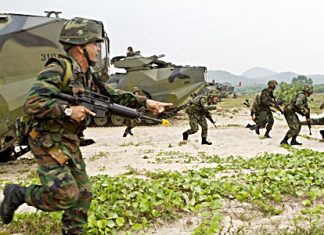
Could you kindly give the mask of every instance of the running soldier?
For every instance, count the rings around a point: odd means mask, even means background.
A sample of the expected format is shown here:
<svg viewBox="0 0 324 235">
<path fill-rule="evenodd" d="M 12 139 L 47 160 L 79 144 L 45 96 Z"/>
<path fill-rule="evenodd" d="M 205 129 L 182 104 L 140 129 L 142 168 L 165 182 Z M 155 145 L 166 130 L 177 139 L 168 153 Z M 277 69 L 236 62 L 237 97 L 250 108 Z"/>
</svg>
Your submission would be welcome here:
<svg viewBox="0 0 324 235">
<path fill-rule="evenodd" d="M 129 134 L 133 136 L 133 134 L 132 130 L 139 122 L 139 120 L 133 119 L 126 119 L 126 126 L 127 126 L 123 134 L 123 137 L 125 137 Z M 137 96 L 139 95 L 140 89 L 137 87 L 133 87 L 131 90 L 132 93 Z M 140 108 L 138 107 L 130 107 L 133 108 Z"/>
<path fill-rule="evenodd" d="M 308 101 L 307 97 L 309 97 L 313 92 L 313 87 L 310 85 L 305 85 L 302 91 L 298 92 L 294 99 L 288 104 L 285 106 L 284 111 L 284 115 L 288 125 L 290 129 L 289 129 L 284 138 L 281 142 L 280 144 L 287 144 L 288 146 L 288 139 L 292 138 L 291 142 L 289 143 L 292 145 L 303 145 L 296 140 L 296 139 L 299 134 L 301 129 L 301 123 L 297 115 L 297 113 L 303 116 L 308 116 L 310 112 L 310 110 L 308 106 Z"/>
<path fill-rule="evenodd" d="M 218 100 L 218 97 L 213 91 L 209 91 L 209 92 L 207 96 L 203 95 L 199 95 L 194 98 L 193 99 L 190 103 L 188 108 L 187 111 L 189 118 L 189 123 L 190 127 L 187 131 L 183 132 L 183 140 L 186 141 L 188 140 L 188 136 L 197 132 L 198 130 L 198 125 L 200 125 L 202 130 L 201 133 L 202 140 L 201 144 L 211 145 L 213 143 L 208 141 L 207 142 L 208 127 L 206 119 L 206 114 L 209 114 L 208 107 L 209 105 L 216 104 Z"/>
<path fill-rule="evenodd" d="M 275 107 L 280 110 L 280 109 L 279 105 L 275 102 L 274 94 L 273 94 L 275 89 L 278 84 L 275 80 L 270 80 L 267 85 L 268 85 L 268 88 L 262 90 L 261 94 L 259 98 L 259 105 L 257 113 L 256 111 L 252 113 L 251 112 L 252 118 L 256 123 L 255 131 L 259 136 L 260 132 L 260 128 L 266 128 L 266 131 L 264 137 L 268 138 L 272 138 L 269 134 L 272 129 L 274 122 L 273 115 L 271 109 L 271 107 Z"/>
<path fill-rule="evenodd" d="M 87 214 L 92 198 L 92 192 L 84 161 L 79 148 L 80 139 L 78 134 L 86 128 L 86 115 L 96 116 L 93 112 L 83 106 L 71 106 L 63 104 L 53 97 L 61 92 L 72 95 L 89 90 L 96 91 L 99 83 L 91 73 L 92 66 L 97 62 L 97 56 L 100 50 L 99 43 L 103 42 L 105 33 L 102 23 L 97 21 L 77 17 L 66 22 L 60 33 L 59 40 L 68 56 L 61 55 L 59 59 L 52 59 L 47 62 L 46 66 L 39 74 L 32 86 L 24 105 L 24 110 L 33 120 L 33 128 L 29 134 L 29 145 L 38 165 L 37 171 L 42 185 L 32 185 L 25 187 L 15 184 L 6 185 L 4 189 L 4 197 L 0 209 L 0 216 L 3 223 L 7 224 L 11 222 L 15 211 L 21 204 L 25 203 L 40 210 L 50 212 L 63 210 L 62 220 L 63 226 L 63 234 L 83 234 L 83 227 L 87 222 Z M 151 111 L 157 113 L 163 112 L 167 104 L 148 99 L 146 97 L 134 96 L 132 93 L 105 88 L 112 99 L 120 104 L 128 105 L 132 102 L 144 105 Z"/>
</svg>

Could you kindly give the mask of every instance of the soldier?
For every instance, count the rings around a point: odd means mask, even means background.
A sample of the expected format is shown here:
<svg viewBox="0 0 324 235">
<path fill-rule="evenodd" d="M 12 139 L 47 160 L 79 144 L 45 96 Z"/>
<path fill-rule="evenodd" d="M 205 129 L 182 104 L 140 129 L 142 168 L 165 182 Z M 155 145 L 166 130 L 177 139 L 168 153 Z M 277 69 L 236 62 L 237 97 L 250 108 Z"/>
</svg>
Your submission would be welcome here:
<svg viewBox="0 0 324 235">
<path fill-rule="evenodd" d="M 64 23 L 59 37 L 59 41 L 67 52 L 67 56 L 61 55 L 61 59 L 52 59 L 48 61 L 45 68 L 40 72 L 29 93 L 24 105 L 24 111 L 33 118 L 33 128 L 29 134 L 29 145 L 38 165 L 38 174 L 42 185 L 32 185 L 25 187 L 15 184 L 7 185 L 4 190 L 4 197 L 0 209 L 0 216 L 3 223 L 7 224 L 12 221 L 15 210 L 24 203 L 44 211 L 64 211 L 62 216 L 63 234 L 82 234 L 84 226 L 87 222 L 87 214 L 92 198 L 91 186 L 85 168 L 85 164 L 79 148 L 79 138 L 78 133 L 86 128 L 85 115 L 96 116 L 93 112 L 83 106 L 74 106 L 64 105 L 52 96 L 62 92 L 72 95 L 85 90 L 94 90 L 96 82 L 95 77 L 90 73 L 91 66 L 97 62 L 97 56 L 99 52 L 99 43 L 103 42 L 104 31 L 102 23 L 97 21 L 77 17 Z M 163 111 L 168 104 L 148 99 L 142 96 L 134 96 L 132 93 L 106 88 L 112 99 L 118 100 L 120 104 L 128 104 L 132 102 L 145 105 L 151 112 L 158 113 Z M 70 68 L 70 76 L 65 80 L 68 68 Z"/>
<path fill-rule="evenodd" d="M 288 125 L 290 129 L 289 129 L 284 138 L 281 142 L 280 144 L 287 144 L 288 146 L 288 138 L 292 138 L 290 145 L 303 145 L 296 140 L 296 139 L 299 134 L 301 129 L 301 123 L 296 113 L 298 113 L 303 116 L 307 115 L 311 112 L 308 106 L 308 102 L 307 97 L 309 97 L 313 92 L 313 87 L 310 85 L 305 85 L 302 91 L 298 92 L 294 99 L 288 104 L 285 106 L 284 111 L 284 115 Z"/>
<path fill-rule="evenodd" d="M 260 95 L 258 94 L 255 98 L 255 99 L 251 107 L 250 114 L 252 121 L 257 124 L 247 124 L 246 128 L 249 128 L 251 130 L 256 130 L 259 116 L 260 112 Z M 249 100 L 245 100 L 244 104 L 248 107 L 250 107 L 250 105 Z"/>
<path fill-rule="evenodd" d="M 320 117 L 322 118 L 313 119 L 315 118 L 310 119 L 311 124 L 314 125 L 324 125 L 324 117 Z M 324 138 L 324 130 L 320 130 L 320 133 L 322 137 L 323 140 Z M 306 121 L 302 121 L 301 124 L 303 125 L 307 125 L 307 122 Z M 324 102 L 323 102 L 320 107 L 320 109 L 324 109 Z"/>
<path fill-rule="evenodd" d="M 268 88 L 262 90 L 259 100 L 259 113 L 253 113 L 252 119 L 256 122 L 255 132 L 259 135 L 260 134 L 260 130 L 258 129 L 266 127 L 266 131 L 264 137 L 268 138 L 272 138 L 269 134 L 273 126 L 274 122 L 273 116 L 272 112 L 270 108 L 273 107 L 278 107 L 274 101 L 274 95 L 273 93 L 276 88 L 278 84 L 275 80 L 270 80 L 268 83 Z"/>
<path fill-rule="evenodd" d="M 187 141 L 188 140 L 188 136 L 197 132 L 198 130 L 198 124 L 200 125 L 202 129 L 201 134 L 202 140 L 201 145 L 205 144 L 209 145 L 213 144 L 207 140 L 208 127 L 205 115 L 205 113 L 208 113 L 208 106 L 212 104 L 216 104 L 218 99 L 217 95 L 212 91 L 209 91 L 208 95 L 207 96 L 203 95 L 199 95 L 194 98 L 190 103 L 188 108 L 187 111 L 189 118 L 189 123 L 190 127 L 187 131 L 183 132 L 183 141 Z"/>
<path fill-rule="evenodd" d="M 138 122 L 138 120 L 134 119 L 127 119 L 126 122 L 126 126 L 127 126 L 123 134 L 123 137 L 126 137 L 128 134 L 133 135 L 132 130 L 136 125 Z M 140 89 L 137 87 L 133 87 L 131 90 L 132 93 L 137 96 L 139 95 Z M 131 107 L 134 108 L 136 107 Z"/>
<path fill-rule="evenodd" d="M 126 56 L 129 57 L 135 56 L 135 52 L 134 52 L 132 47 L 130 45 L 127 49 Z"/>
</svg>

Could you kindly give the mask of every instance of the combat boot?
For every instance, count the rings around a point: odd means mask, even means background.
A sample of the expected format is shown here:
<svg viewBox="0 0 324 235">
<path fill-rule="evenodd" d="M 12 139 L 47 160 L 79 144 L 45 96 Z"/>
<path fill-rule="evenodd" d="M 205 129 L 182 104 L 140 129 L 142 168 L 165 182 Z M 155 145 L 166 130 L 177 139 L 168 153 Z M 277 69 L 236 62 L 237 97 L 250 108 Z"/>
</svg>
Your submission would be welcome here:
<svg viewBox="0 0 324 235">
<path fill-rule="evenodd" d="M 296 137 L 295 135 L 294 138 L 293 136 L 290 144 L 293 145 L 302 145 L 302 143 L 297 142 Z"/>
<path fill-rule="evenodd" d="M 82 137 L 81 139 L 80 137 L 80 146 L 82 147 L 94 144 L 96 142 L 92 139 L 87 139 Z"/>
<path fill-rule="evenodd" d="M 321 133 L 323 140 L 324 138 L 324 130 L 320 130 L 320 135 Z"/>
<path fill-rule="evenodd" d="M 186 140 L 184 141 L 188 140 L 188 136 L 189 136 L 187 132 L 188 131 L 184 132 L 183 132 L 182 136 L 183 134 L 183 140 Z"/>
<path fill-rule="evenodd" d="M 285 136 L 284 138 L 280 143 L 280 145 L 285 145 L 283 144 L 288 145 L 289 145 L 288 142 L 288 137 Z"/>
<path fill-rule="evenodd" d="M 124 137 L 126 137 L 128 134 L 128 132 L 124 131 L 123 136 Z"/>
<path fill-rule="evenodd" d="M 266 130 L 264 137 L 269 138 L 271 138 L 270 134 L 269 136 L 270 130 Z"/>
<path fill-rule="evenodd" d="M 131 131 L 132 128 L 131 127 L 127 127 L 124 132 L 123 137 L 126 137 L 128 134 L 133 135 L 133 133 Z"/>
<path fill-rule="evenodd" d="M 249 128 L 251 130 L 255 130 L 256 126 L 256 125 L 247 124 L 246 128 Z"/>
<path fill-rule="evenodd" d="M 257 125 L 256 124 L 255 131 L 257 135 L 260 135 L 260 127 Z"/>
<path fill-rule="evenodd" d="M 1 219 L 4 224 L 8 224 L 12 221 L 14 214 L 15 210 L 22 204 L 25 202 L 24 197 L 25 197 L 26 187 L 22 187 L 16 184 L 10 184 L 12 185 L 7 185 L 4 189 L 4 198 L 1 204 L 0 211 L 0 215 Z"/>
<path fill-rule="evenodd" d="M 208 145 L 212 145 L 212 142 L 207 141 L 207 138 L 206 137 L 202 137 L 202 141 L 201 144 L 204 145 L 204 144 Z"/>
</svg>

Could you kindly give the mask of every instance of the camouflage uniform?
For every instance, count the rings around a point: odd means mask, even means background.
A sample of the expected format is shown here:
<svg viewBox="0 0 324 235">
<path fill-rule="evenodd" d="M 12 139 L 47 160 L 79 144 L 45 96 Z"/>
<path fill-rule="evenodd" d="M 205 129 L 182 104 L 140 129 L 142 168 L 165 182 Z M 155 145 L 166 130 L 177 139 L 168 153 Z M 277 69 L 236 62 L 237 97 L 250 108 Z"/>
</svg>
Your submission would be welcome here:
<svg viewBox="0 0 324 235">
<path fill-rule="evenodd" d="M 208 127 L 204 112 L 208 112 L 209 98 L 211 96 L 215 96 L 213 95 L 215 94 L 211 93 L 207 96 L 201 95 L 196 96 L 190 103 L 189 106 L 186 111 L 188 113 L 190 129 L 183 133 L 183 140 L 187 140 L 189 135 L 196 133 L 198 130 L 198 125 L 200 125 L 202 129 L 201 134 L 202 140 L 202 144 L 207 144 L 209 145 L 213 143 L 207 141 Z"/>
<path fill-rule="evenodd" d="M 20 204 L 24 202 L 41 210 L 46 211 L 64 211 L 62 218 L 64 234 L 81 234 L 83 225 L 87 223 L 87 214 L 92 198 L 91 186 L 85 168 L 85 163 L 83 159 L 79 148 L 80 140 L 78 134 L 86 128 L 85 121 L 77 122 L 66 116 L 64 112 L 65 106 L 52 97 L 56 94 L 63 92 L 72 95 L 85 90 L 94 90 L 95 86 L 90 73 L 83 73 L 77 62 L 69 55 L 65 59 L 72 64 L 72 72 L 67 84 L 64 84 L 63 78 L 65 74 L 66 67 L 64 61 L 60 60 L 55 60 L 50 63 L 40 72 L 36 81 L 34 82 L 24 105 L 24 111 L 33 118 L 33 129 L 30 134 L 29 139 L 29 145 L 38 165 L 37 172 L 40 178 L 41 185 L 31 185 L 23 190 L 22 194 L 25 199 Z M 112 98 L 117 102 L 122 104 L 139 103 L 144 104 L 146 97 L 136 97 L 130 93 L 117 90 L 107 89 Z M 76 27 L 81 24 L 98 26 L 99 22 L 78 18 L 73 18 L 72 23 L 78 21 Z M 65 163 L 56 161 L 54 157 L 67 158 Z M 94 38 L 89 41 L 102 41 L 102 40 Z M 78 30 L 71 25 L 70 30 Z M 19 207 L 18 203 L 13 207 Z M 7 223 L 11 222 L 5 218 Z"/>
<path fill-rule="evenodd" d="M 257 126 L 259 122 L 260 106 L 260 95 L 258 94 L 255 98 L 255 99 L 252 105 L 250 113 L 250 114 L 253 119 L 253 115 L 255 118 L 253 120 L 256 124 Z"/>
<path fill-rule="evenodd" d="M 269 89 L 265 89 L 261 92 L 260 99 L 260 112 L 257 119 L 257 125 L 261 127 L 262 128 L 266 127 L 267 130 L 271 130 L 273 126 L 274 122 L 273 115 L 271 110 L 270 107 L 273 107 L 273 101 L 272 97 L 273 97 L 272 91 L 267 90 Z"/>
<path fill-rule="evenodd" d="M 312 125 L 324 125 L 324 117 L 320 118 L 316 118 L 318 119 L 313 118 L 310 120 Z M 307 122 L 306 121 L 302 121 L 301 124 L 303 125 L 307 125 Z"/>
<path fill-rule="evenodd" d="M 132 130 L 133 128 L 141 122 L 141 120 L 137 119 L 126 119 L 126 128 L 123 134 L 123 137 L 126 137 L 128 134 L 133 135 Z M 131 91 L 134 95 L 138 95 L 140 91 L 141 90 L 137 87 L 133 87 L 131 90 Z M 131 108 L 138 109 L 145 108 L 142 106 L 132 104 Z"/>
<path fill-rule="evenodd" d="M 270 138 L 269 133 L 272 129 L 274 122 L 273 115 L 271 109 L 271 107 L 275 107 L 273 91 L 275 90 L 277 83 L 275 80 L 270 80 L 268 83 L 268 88 L 262 90 L 261 94 L 259 97 L 259 105 L 258 110 L 255 114 L 256 118 L 255 120 L 256 124 L 256 133 L 259 134 L 259 128 L 266 128 L 266 132 L 264 136 L 268 138 Z"/>
<path fill-rule="evenodd" d="M 127 57 L 131 57 L 135 56 L 135 52 L 134 52 L 132 47 L 130 45 L 127 49 L 126 55 Z"/>
<path fill-rule="evenodd" d="M 311 119 L 311 124 L 314 125 L 324 125 L 324 117 L 316 119 Z M 322 139 L 324 139 L 324 130 L 320 130 L 320 134 L 322 135 Z"/>
<path fill-rule="evenodd" d="M 207 101 L 207 97 L 205 96 L 196 96 L 192 101 L 187 111 L 189 117 L 189 121 L 190 129 L 186 130 L 189 135 L 196 133 L 198 130 L 198 124 L 200 125 L 202 129 L 201 133 L 201 137 L 207 137 L 208 131 L 208 127 L 206 119 L 203 113 L 202 114 L 202 109 L 208 109 Z"/>
<path fill-rule="evenodd" d="M 284 139 L 281 142 L 281 144 L 288 144 L 287 141 L 290 138 L 292 138 L 291 145 L 301 145 L 301 143 L 297 143 L 296 139 L 300 132 L 301 128 L 301 123 L 297 115 L 298 112 L 301 116 L 305 116 L 309 110 L 308 104 L 307 95 L 312 93 L 312 86 L 311 89 L 306 86 L 305 86 L 304 90 L 300 92 L 298 92 L 294 99 L 288 104 L 285 106 L 284 111 L 284 115 L 286 120 L 289 127 L 290 128 L 286 134 Z"/>
<path fill-rule="evenodd" d="M 324 125 L 324 117 L 315 119 L 313 118 L 310 120 L 312 125 Z M 323 140 L 324 138 L 324 130 L 320 130 L 320 135 L 321 133 Z M 307 122 L 306 121 L 302 121 L 301 124 L 303 125 L 307 125 Z M 323 102 L 320 107 L 322 109 L 324 109 L 324 102 Z"/>
</svg>

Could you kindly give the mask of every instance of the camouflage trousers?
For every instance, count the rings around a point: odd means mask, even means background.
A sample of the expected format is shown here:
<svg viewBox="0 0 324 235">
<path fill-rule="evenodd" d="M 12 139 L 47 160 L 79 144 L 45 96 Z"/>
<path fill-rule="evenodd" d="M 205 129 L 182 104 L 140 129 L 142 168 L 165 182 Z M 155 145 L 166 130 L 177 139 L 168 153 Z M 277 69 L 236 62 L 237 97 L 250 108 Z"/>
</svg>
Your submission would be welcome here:
<svg viewBox="0 0 324 235">
<path fill-rule="evenodd" d="M 201 137 L 205 137 L 207 138 L 208 131 L 208 127 L 206 119 L 204 115 L 202 115 L 195 113 L 188 113 L 189 119 L 189 120 L 190 129 L 187 130 L 187 132 L 189 135 L 193 134 L 197 132 L 199 128 L 198 125 L 200 125 L 202 130 L 201 133 Z"/>
<path fill-rule="evenodd" d="M 38 209 L 49 212 L 63 210 L 62 221 L 64 230 L 75 231 L 80 231 L 81 235 L 83 225 L 87 224 L 87 212 L 90 206 L 92 198 L 91 186 L 85 168 L 85 164 L 80 151 L 78 145 L 74 145 L 73 152 L 67 164 L 62 166 L 48 154 L 45 148 L 41 146 L 39 139 L 33 139 L 29 137 L 29 144 L 37 162 L 38 168 L 37 172 L 40 178 L 41 185 L 30 185 L 27 189 L 25 196 L 25 200 L 28 205 L 36 207 Z M 68 145 L 60 144 L 60 148 L 71 151 L 71 148 L 67 148 Z"/>
<path fill-rule="evenodd" d="M 316 125 L 324 125 L 324 117 L 320 118 L 314 119 L 311 119 L 311 124 Z"/>
<path fill-rule="evenodd" d="M 286 134 L 286 137 L 289 138 L 296 136 L 298 136 L 300 132 L 301 128 L 301 123 L 296 113 L 292 111 L 285 109 L 284 111 L 284 115 L 286 120 L 289 127 L 290 128 Z"/>
<path fill-rule="evenodd" d="M 273 114 L 272 114 L 271 110 L 262 110 L 255 116 L 257 116 L 256 121 L 255 121 L 258 126 L 262 128 L 266 127 L 267 130 L 271 130 L 273 126 L 274 122 Z"/>
</svg>

